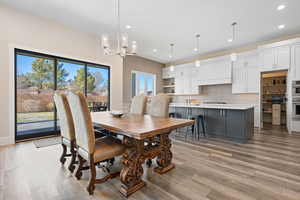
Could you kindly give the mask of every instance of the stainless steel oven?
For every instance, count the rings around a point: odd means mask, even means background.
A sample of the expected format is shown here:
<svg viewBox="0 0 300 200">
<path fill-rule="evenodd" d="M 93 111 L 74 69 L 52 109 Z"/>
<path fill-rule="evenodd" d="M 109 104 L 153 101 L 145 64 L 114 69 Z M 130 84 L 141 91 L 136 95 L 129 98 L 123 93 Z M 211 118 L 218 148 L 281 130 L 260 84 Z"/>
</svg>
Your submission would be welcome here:
<svg viewBox="0 0 300 200">
<path fill-rule="evenodd" d="M 294 118 L 299 119 L 300 119 L 300 103 L 293 103 L 293 114 Z"/>
<path fill-rule="evenodd" d="M 300 81 L 294 81 L 292 85 L 293 87 L 292 88 L 293 92 L 293 96 L 300 96 Z"/>
<path fill-rule="evenodd" d="M 296 119 L 300 119 L 300 96 L 293 96 L 292 100 L 293 108 L 293 118 Z"/>
</svg>

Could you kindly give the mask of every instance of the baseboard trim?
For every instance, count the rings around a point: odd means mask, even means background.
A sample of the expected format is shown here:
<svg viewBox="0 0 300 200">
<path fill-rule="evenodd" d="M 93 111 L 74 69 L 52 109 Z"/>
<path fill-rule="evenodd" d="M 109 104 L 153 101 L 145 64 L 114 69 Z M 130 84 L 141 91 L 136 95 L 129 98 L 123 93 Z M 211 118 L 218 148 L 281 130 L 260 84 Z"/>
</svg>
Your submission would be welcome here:
<svg viewBox="0 0 300 200">
<path fill-rule="evenodd" d="M 15 142 L 13 138 L 8 136 L 6 137 L 0 137 L 0 146 L 6 145 L 15 144 Z"/>
</svg>

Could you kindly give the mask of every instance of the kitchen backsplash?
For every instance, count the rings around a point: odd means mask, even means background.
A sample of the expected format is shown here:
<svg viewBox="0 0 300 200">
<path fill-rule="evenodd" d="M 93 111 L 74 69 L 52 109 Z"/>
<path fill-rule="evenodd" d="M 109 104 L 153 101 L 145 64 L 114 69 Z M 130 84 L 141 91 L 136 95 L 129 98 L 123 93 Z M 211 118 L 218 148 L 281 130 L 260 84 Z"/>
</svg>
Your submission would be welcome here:
<svg viewBox="0 0 300 200">
<path fill-rule="evenodd" d="M 201 94 L 197 95 L 189 96 L 174 96 L 172 100 L 173 103 L 184 103 L 189 99 L 199 101 L 200 103 L 207 102 L 223 102 L 231 104 L 253 104 L 257 105 L 259 102 L 259 94 L 232 94 L 232 87 L 231 83 L 226 85 L 220 85 L 202 86 L 202 90 Z"/>
</svg>

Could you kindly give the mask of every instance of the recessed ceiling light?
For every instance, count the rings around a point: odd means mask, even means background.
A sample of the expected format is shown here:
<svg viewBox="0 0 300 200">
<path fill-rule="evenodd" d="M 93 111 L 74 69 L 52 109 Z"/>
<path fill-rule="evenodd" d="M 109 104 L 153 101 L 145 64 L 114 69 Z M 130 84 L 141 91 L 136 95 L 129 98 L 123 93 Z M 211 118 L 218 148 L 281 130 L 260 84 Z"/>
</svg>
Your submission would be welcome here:
<svg viewBox="0 0 300 200">
<path fill-rule="evenodd" d="M 234 40 L 231 38 L 227 40 L 229 43 L 230 43 Z"/>
<path fill-rule="evenodd" d="M 131 29 L 131 26 L 130 25 L 126 25 L 126 29 Z"/>
<path fill-rule="evenodd" d="M 157 49 L 153 49 L 153 52 L 156 53 L 157 51 Z"/>
<path fill-rule="evenodd" d="M 194 51 L 197 52 L 199 50 L 196 48 L 194 48 Z"/>
<path fill-rule="evenodd" d="M 286 5 L 282 4 L 278 6 L 277 9 L 279 11 L 284 9 L 286 7 L 284 6 Z"/>
<path fill-rule="evenodd" d="M 278 29 L 284 29 L 286 27 L 284 26 L 286 25 L 282 24 L 278 26 Z"/>
</svg>

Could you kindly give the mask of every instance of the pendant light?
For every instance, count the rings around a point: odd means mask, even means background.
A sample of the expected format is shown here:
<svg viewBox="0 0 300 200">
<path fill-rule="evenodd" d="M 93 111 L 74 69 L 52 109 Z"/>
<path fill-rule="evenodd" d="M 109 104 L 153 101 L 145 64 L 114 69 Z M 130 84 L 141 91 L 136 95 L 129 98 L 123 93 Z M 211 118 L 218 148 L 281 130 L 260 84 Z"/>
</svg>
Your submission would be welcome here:
<svg viewBox="0 0 300 200">
<path fill-rule="evenodd" d="M 169 54 L 171 66 L 170 67 L 170 71 L 172 71 L 173 73 L 174 69 L 174 66 L 172 62 L 173 60 L 174 46 L 174 45 L 172 42 L 170 45 L 170 56 Z"/>
<path fill-rule="evenodd" d="M 116 7 L 117 13 L 117 35 L 116 39 L 117 47 L 116 49 L 111 49 L 108 35 L 102 35 L 102 40 L 101 44 L 103 49 L 104 55 L 118 55 L 122 57 L 123 58 L 127 55 L 136 55 L 137 47 L 136 41 L 133 41 L 131 45 L 131 50 L 129 50 L 129 41 L 127 33 L 122 33 L 121 30 L 120 8 L 120 0 L 117 0 L 117 9 Z M 127 25 L 127 27 L 131 27 L 129 26 Z"/>
<path fill-rule="evenodd" d="M 197 34 L 196 37 L 196 48 L 194 49 L 197 53 L 197 55 L 199 55 L 200 49 L 199 48 L 200 38 L 200 34 Z M 201 63 L 199 59 L 198 58 L 195 62 L 195 66 L 198 67 L 202 66 L 201 65 Z"/>
<path fill-rule="evenodd" d="M 236 38 L 236 28 L 235 28 L 237 24 L 238 23 L 234 22 L 231 24 L 232 28 L 232 38 L 228 39 L 228 42 L 234 42 Z M 237 59 L 237 54 L 235 53 L 231 53 L 230 58 L 232 62 L 235 62 Z"/>
</svg>

